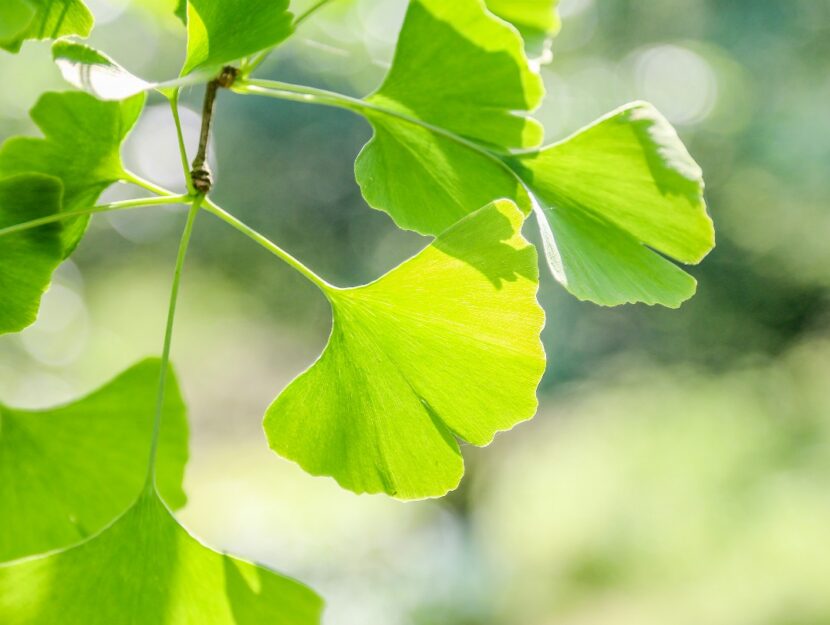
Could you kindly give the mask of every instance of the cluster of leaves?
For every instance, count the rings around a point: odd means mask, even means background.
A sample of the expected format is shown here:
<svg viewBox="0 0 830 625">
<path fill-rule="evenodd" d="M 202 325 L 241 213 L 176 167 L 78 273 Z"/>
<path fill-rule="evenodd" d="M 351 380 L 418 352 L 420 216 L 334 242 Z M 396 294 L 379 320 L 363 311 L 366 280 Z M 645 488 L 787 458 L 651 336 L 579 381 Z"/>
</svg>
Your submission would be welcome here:
<svg viewBox="0 0 830 625">
<path fill-rule="evenodd" d="M 667 121 L 645 102 L 627 105 L 563 141 L 542 148 L 543 130 L 531 116 L 545 94 L 533 55 L 558 28 L 554 0 L 411 0 L 389 74 L 377 92 L 360 99 L 309 87 L 252 78 L 257 65 L 310 14 L 294 19 L 286 0 L 190 0 L 177 8 L 188 32 L 186 59 L 180 77 L 154 84 L 133 75 L 103 53 L 70 39 L 55 41 L 52 54 L 66 79 L 81 91 L 44 94 L 30 113 L 44 137 L 12 137 L 0 150 L 0 333 L 17 332 L 32 323 L 53 271 L 77 247 L 92 213 L 159 203 L 193 204 L 178 262 L 171 312 L 193 218 L 202 210 L 220 218 L 297 269 L 328 297 L 334 318 L 330 340 L 322 356 L 278 397 L 264 417 L 270 447 L 314 475 L 333 476 L 343 487 L 359 493 L 385 493 L 404 500 L 439 496 L 456 487 L 464 473 L 459 441 L 481 446 L 534 414 L 546 358 L 540 340 L 545 315 L 535 299 L 539 279 L 536 249 L 520 234 L 527 216 L 535 213 L 551 274 L 576 297 L 605 305 L 639 302 L 675 307 L 694 293 L 696 281 L 665 257 L 696 264 L 713 246 L 713 229 L 704 207 L 702 174 Z M 0 618 L 3 623 L 316 623 L 322 603 L 311 590 L 276 573 L 215 553 L 192 538 L 169 512 L 184 504 L 181 482 L 188 451 L 185 412 L 168 360 L 172 311 L 162 360 L 138 364 L 95 393 L 71 405 L 40 413 L 0 407 L 0 560 Z M 149 90 L 168 97 L 175 115 L 180 88 L 213 80 L 222 66 L 242 61 L 232 91 L 344 108 L 366 117 L 375 134 L 356 160 L 356 179 L 369 206 L 387 212 L 398 226 L 436 237 L 422 252 L 372 283 L 354 288 L 336 288 L 197 191 L 179 197 L 130 173 L 121 162 L 120 146 L 141 114 Z M 0 47 L 16 52 L 24 40 L 88 35 L 93 18 L 81 0 L 9 0 L 0 7 Z M 97 206 L 99 194 L 118 180 L 144 187 L 159 196 Z M 154 386 L 161 385 L 154 411 Z"/>
</svg>

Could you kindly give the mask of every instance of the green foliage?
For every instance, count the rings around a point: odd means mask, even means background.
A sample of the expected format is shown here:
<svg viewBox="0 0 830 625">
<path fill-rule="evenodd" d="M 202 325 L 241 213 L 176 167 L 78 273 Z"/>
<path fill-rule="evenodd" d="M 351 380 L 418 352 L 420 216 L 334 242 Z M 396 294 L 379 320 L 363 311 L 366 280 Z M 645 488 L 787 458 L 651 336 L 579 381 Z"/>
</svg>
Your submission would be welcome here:
<svg viewBox="0 0 830 625">
<path fill-rule="evenodd" d="M 375 129 L 375 135 L 356 162 L 356 176 L 368 203 L 375 208 L 389 212 L 399 226 L 428 234 L 438 234 L 465 215 L 495 199 L 509 197 L 530 209 L 520 184 L 500 162 L 476 143 L 490 144 L 501 150 L 535 146 L 542 142 L 542 127 L 527 114 L 540 105 L 544 92 L 540 76 L 531 70 L 523 53 L 521 40 L 511 28 L 484 11 L 479 0 L 461 0 L 452 4 L 435 0 L 421 0 L 410 3 L 391 70 L 380 89 L 365 100 L 371 107 L 362 110 Z"/>
<path fill-rule="evenodd" d="M 288 11 L 289 0 L 226 0 L 219 2 L 212 0 L 187 0 L 187 27 L 188 33 L 187 56 L 181 75 L 187 75 L 197 69 L 218 67 L 273 46 L 287 38 L 293 32 L 292 15 Z"/>
<path fill-rule="evenodd" d="M 651 105 L 635 102 L 560 143 L 535 152 L 522 154 L 509 161 L 542 204 L 539 213 L 547 259 L 553 275 L 575 296 L 605 305 L 639 302 L 676 307 L 694 294 L 696 282 L 660 254 L 688 263 L 698 263 L 714 247 L 714 231 L 704 204 L 702 173 L 669 124 Z"/>
<path fill-rule="evenodd" d="M 145 96 L 140 94 L 121 103 L 101 102 L 86 93 L 45 93 L 32 110 L 31 117 L 44 134 L 44 138 L 14 137 L 6 141 L 0 149 L 0 177 L 29 172 L 35 172 L 60 178 L 64 188 L 63 211 L 73 211 L 91 207 L 103 191 L 113 183 L 128 178 L 120 158 L 120 147 L 137 120 L 143 108 Z M 88 222 L 88 217 L 77 217 L 64 222 L 63 239 L 66 256 L 74 249 L 82 237 Z"/>
<path fill-rule="evenodd" d="M 0 17 L 5 24 L 0 29 L 0 47 L 11 52 L 18 52 L 23 42 L 29 39 L 53 39 L 68 35 L 88 36 L 93 26 L 94 18 L 82 0 L 3 0 L 4 7 L 0 9 Z"/>
<path fill-rule="evenodd" d="M 61 226 L 52 222 L 36 229 L 9 234 L 0 238 L 0 304 L 0 334 L 21 331 L 35 320 L 41 297 L 49 283 L 53 272 L 63 258 L 63 247 L 61 241 Z M 18 226 L 32 219 L 48 217 L 57 214 L 61 207 L 62 185 L 58 179 L 35 174 L 25 174 L 0 180 L 0 231 Z"/>
<path fill-rule="evenodd" d="M 539 337 L 545 317 L 536 300 L 538 272 L 535 250 L 519 234 L 524 215 L 510 202 L 498 202 L 466 217 L 439 237 L 422 252 L 367 287 L 328 291 L 335 317 L 329 344 L 318 362 L 287 388 L 267 412 L 264 426 L 272 449 L 302 465 L 310 473 L 334 476 L 343 487 L 359 492 L 383 492 L 404 499 L 440 496 L 457 486 L 464 467 L 456 437 L 479 446 L 490 444 L 495 434 L 534 416 L 537 404 L 535 391 L 544 370 L 545 358 Z"/>
<path fill-rule="evenodd" d="M 147 458 L 153 427 L 155 393 L 161 368 L 158 360 L 147 360 L 134 366 L 91 394 L 67 405 L 47 410 L 34 411 L 13 409 L 0 405 L 0 509 L 12 513 L 0 515 L 0 562 L 67 547 L 97 533 L 130 507 L 140 494 L 147 475 Z M 158 486 L 167 503 L 175 509 L 183 506 L 186 500 L 182 487 L 184 469 L 188 456 L 186 410 L 171 370 L 163 410 L 164 423 L 159 445 Z M 0 622 L 10 622 L 3 618 L 0 610 Z"/>
<path fill-rule="evenodd" d="M 44 137 L 12 137 L 0 149 L 0 333 L 18 331 L 32 322 L 55 267 L 78 245 L 92 213 L 144 205 L 187 203 L 191 206 L 178 254 L 161 361 L 141 363 L 89 397 L 64 407 L 37 412 L 0 408 L 0 561 L 35 556 L 0 566 L 0 621 L 5 625 L 244 624 L 312 625 L 320 621 L 321 601 L 310 590 L 277 574 L 210 551 L 179 526 L 167 508 L 181 506 L 187 430 L 180 394 L 168 369 L 177 297 L 190 238 L 199 211 L 210 212 L 280 258 L 319 288 L 333 307 L 333 329 L 323 356 L 283 392 L 266 412 L 265 431 L 272 448 L 313 474 L 331 476 L 347 489 L 408 499 L 441 496 L 458 485 L 464 471 L 460 442 L 485 447 L 497 434 L 533 417 L 537 407 L 536 390 L 547 362 L 540 339 L 545 316 L 536 299 L 539 280 L 536 249 L 520 234 L 526 217 L 535 211 L 551 272 L 576 297 L 605 305 L 638 302 L 676 307 L 694 292 L 696 281 L 664 257 L 691 264 L 699 262 L 714 245 L 713 227 L 706 213 L 701 172 L 667 121 L 648 104 L 631 104 L 559 143 L 544 148 L 542 126 L 531 117 L 545 94 L 531 51 L 558 31 L 555 0 L 410 0 L 391 70 L 380 88 L 363 100 L 306 86 L 257 80 L 251 76 L 272 49 L 326 2 L 319 2 L 295 22 L 286 0 L 181 0 L 175 11 L 187 26 L 186 59 L 180 77 L 153 83 L 135 76 L 98 50 L 65 39 L 55 42 L 52 54 L 66 81 L 85 92 L 45 93 L 30 114 Z M 335 288 L 275 244 L 214 203 L 205 158 L 217 89 L 228 87 L 235 92 L 345 108 L 367 117 L 375 132 L 354 165 L 357 179 L 368 205 L 387 212 L 400 227 L 437 237 L 423 251 L 374 282 L 353 288 Z M 164 93 L 172 106 L 189 193 L 180 197 L 126 171 L 119 153 L 152 88 Z M 93 19 L 80 0 L 8 0 L 1 9 L 0 46 L 16 51 L 24 39 L 88 34 Z M 176 106 L 181 86 L 207 81 L 201 142 L 192 168 L 188 165 Z M 121 180 L 156 195 L 95 207 L 101 192 Z M 239 70 L 218 72 L 219 67 L 241 60 Z"/>
<path fill-rule="evenodd" d="M 495 14 L 507 21 L 512 22 L 519 30 L 535 33 L 556 34 L 561 26 L 556 10 L 558 0 L 486 0 L 487 7 Z"/>
<path fill-rule="evenodd" d="M 13 47 L 13 42 L 19 38 L 22 39 L 23 33 L 30 25 L 35 15 L 35 7 L 27 0 L 7 0 L 0 5 L 0 47 L 8 49 Z"/>
<path fill-rule="evenodd" d="M 208 549 L 179 525 L 153 490 L 146 490 L 128 511 L 109 527 L 88 541 L 64 551 L 0 567 L 0 621 L 7 625 L 27 625 L 31 623 L 61 623 L 67 625 L 148 625 L 188 625 L 199 623 L 218 625 L 317 625 L 323 603 L 314 593 L 299 583 L 266 570 Z"/>
</svg>

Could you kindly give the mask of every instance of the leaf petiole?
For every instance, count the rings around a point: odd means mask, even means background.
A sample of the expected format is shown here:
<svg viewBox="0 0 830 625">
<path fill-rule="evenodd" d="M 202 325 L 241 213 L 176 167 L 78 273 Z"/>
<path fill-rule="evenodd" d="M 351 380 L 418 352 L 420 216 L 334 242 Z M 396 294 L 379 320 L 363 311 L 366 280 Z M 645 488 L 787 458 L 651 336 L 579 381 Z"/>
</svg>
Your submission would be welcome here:
<svg viewBox="0 0 830 625">
<path fill-rule="evenodd" d="M 339 108 L 363 115 L 374 113 L 390 117 L 419 126 L 476 152 L 499 164 L 513 173 L 500 157 L 508 157 L 509 153 L 481 145 L 452 132 L 424 121 L 362 99 L 323 89 L 276 81 L 243 78 L 237 81 L 231 89 L 238 94 L 256 95 L 291 101 Z"/>
<path fill-rule="evenodd" d="M 337 289 L 315 273 L 292 255 L 246 224 L 214 203 L 206 197 L 203 208 L 272 253 L 297 271 L 326 294 Z"/>
<path fill-rule="evenodd" d="M 183 269 L 195 222 L 204 198 L 200 196 L 193 200 L 179 246 L 172 284 L 162 352 L 159 382 L 152 438 L 148 464 L 146 487 L 149 491 L 155 489 L 156 463 L 167 378 L 169 366 L 174 324 Z"/>
<path fill-rule="evenodd" d="M 175 125 L 177 137 L 178 146 L 181 158 L 182 166 L 186 184 L 189 192 L 195 195 L 195 189 L 193 185 L 190 173 L 189 161 L 185 144 L 179 110 L 179 101 L 180 89 L 176 89 L 168 99 Z"/>
<path fill-rule="evenodd" d="M 162 197 L 150 198 L 140 198 L 109 203 L 79 210 L 62 212 L 0 229 L 0 237 L 28 230 L 52 223 L 88 215 L 132 209 L 134 208 L 166 205 L 185 204 L 190 200 L 192 196 L 166 194 Z"/>
</svg>

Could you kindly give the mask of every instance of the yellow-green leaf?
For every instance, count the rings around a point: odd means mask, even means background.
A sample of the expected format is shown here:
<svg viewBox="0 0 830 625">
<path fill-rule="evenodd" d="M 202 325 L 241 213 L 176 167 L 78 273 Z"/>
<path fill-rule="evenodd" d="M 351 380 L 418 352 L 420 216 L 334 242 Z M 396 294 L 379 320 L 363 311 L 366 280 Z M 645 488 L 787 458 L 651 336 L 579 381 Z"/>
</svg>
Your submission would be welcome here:
<svg viewBox="0 0 830 625">
<path fill-rule="evenodd" d="M 537 408 L 536 389 L 546 365 L 540 338 L 545 316 L 536 300 L 538 273 L 536 252 L 520 234 L 524 216 L 513 203 L 501 200 L 465 217 L 416 256 L 368 286 L 328 292 L 335 317 L 331 337 L 322 357 L 284 391 L 266 413 L 265 428 L 271 447 L 315 475 L 328 475 L 353 492 L 386 493 L 405 500 L 442 495 L 456 487 L 464 471 L 458 439 L 480 446 L 490 444 L 495 434 L 532 417 Z"/>
</svg>

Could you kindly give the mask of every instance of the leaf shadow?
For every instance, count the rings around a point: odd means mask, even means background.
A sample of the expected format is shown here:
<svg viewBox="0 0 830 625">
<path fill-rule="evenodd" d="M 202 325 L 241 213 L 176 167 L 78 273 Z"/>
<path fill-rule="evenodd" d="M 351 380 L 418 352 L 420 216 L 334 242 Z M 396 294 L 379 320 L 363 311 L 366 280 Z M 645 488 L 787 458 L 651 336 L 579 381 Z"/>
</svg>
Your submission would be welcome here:
<svg viewBox="0 0 830 625">
<path fill-rule="evenodd" d="M 266 623 L 273 625 L 312 625 L 320 622 L 323 605 L 322 600 L 310 589 L 297 581 L 234 559 L 226 554 L 223 559 L 225 581 L 225 591 L 236 625 L 262 625 Z"/>
<path fill-rule="evenodd" d="M 509 218 L 499 211 L 495 205 L 490 205 L 470 215 L 453 227 L 450 236 L 437 238 L 432 244 L 436 249 L 469 265 L 486 277 L 496 289 L 501 289 L 505 282 L 514 282 L 521 277 L 535 282 L 538 278 L 537 256 L 535 248 L 524 240 L 524 246 L 516 247 L 514 241 L 518 238 L 513 224 Z M 486 240 L 481 239 L 481 232 L 487 232 Z"/>
</svg>

